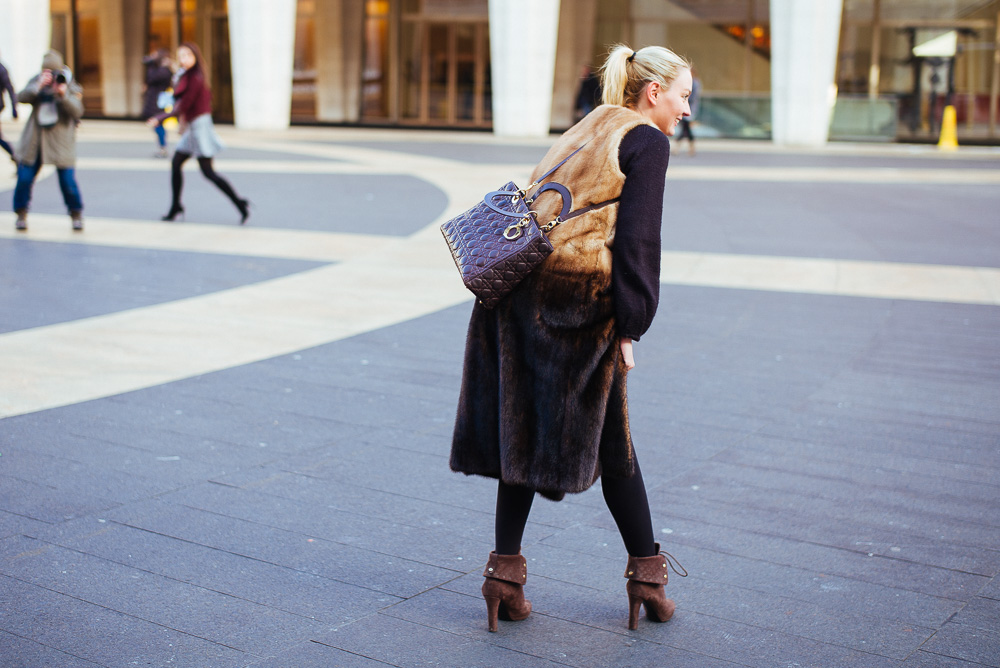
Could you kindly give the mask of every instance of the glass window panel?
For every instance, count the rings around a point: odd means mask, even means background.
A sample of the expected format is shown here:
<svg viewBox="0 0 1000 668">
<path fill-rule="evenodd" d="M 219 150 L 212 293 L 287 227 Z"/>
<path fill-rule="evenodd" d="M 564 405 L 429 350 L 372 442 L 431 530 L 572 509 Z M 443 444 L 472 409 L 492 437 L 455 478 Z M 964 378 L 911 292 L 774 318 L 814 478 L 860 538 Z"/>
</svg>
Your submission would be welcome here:
<svg viewBox="0 0 1000 668">
<path fill-rule="evenodd" d="M 293 61 L 293 75 L 291 109 L 292 120 L 316 120 L 316 95 L 317 85 L 314 5 L 313 0 L 298 0 L 297 7 Z"/>
<path fill-rule="evenodd" d="M 428 118 L 435 120 L 446 120 L 448 115 L 449 100 L 448 96 L 449 58 L 449 35 L 448 26 L 444 24 L 430 24 L 428 32 L 429 61 L 430 71 L 427 94 L 428 98 Z"/>
<path fill-rule="evenodd" d="M 462 23 L 454 25 L 456 46 L 455 52 L 456 62 L 456 103 L 455 115 L 458 120 L 471 121 L 475 120 L 476 86 L 476 25 L 469 23 Z"/>
<path fill-rule="evenodd" d="M 407 21 L 402 24 L 400 47 L 400 112 L 402 117 L 408 119 L 418 119 L 421 115 L 421 84 L 423 65 L 423 46 L 424 24 L 416 22 Z"/>
<path fill-rule="evenodd" d="M 388 104 L 389 100 L 388 61 L 388 32 L 389 24 L 387 16 L 367 16 L 365 26 L 365 48 L 362 78 L 362 116 L 369 118 L 387 118 L 389 113 Z"/>
</svg>

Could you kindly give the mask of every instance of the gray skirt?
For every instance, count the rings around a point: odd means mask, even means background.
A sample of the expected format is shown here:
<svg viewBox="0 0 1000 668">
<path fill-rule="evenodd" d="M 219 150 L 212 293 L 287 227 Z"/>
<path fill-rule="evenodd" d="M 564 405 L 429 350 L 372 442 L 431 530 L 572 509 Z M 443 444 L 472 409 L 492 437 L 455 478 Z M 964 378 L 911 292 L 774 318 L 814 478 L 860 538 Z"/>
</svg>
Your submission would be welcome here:
<svg viewBox="0 0 1000 668">
<path fill-rule="evenodd" d="M 206 113 L 199 116 L 189 123 L 186 131 L 182 134 L 176 147 L 176 151 L 190 154 L 199 158 L 212 158 L 225 148 L 215 131 L 211 115 Z"/>
</svg>

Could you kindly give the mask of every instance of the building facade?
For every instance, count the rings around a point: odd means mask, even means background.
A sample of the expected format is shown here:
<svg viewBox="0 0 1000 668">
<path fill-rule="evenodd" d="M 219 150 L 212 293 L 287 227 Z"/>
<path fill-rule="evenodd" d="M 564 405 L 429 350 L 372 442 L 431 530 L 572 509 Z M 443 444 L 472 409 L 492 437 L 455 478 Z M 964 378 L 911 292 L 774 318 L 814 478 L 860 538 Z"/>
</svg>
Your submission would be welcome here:
<svg viewBox="0 0 1000 668">
<path fill-rule="evenodd" d="M 19 86 L 36 72 L 42 53 L 50 46 L 61 51 L 86 91 L 85 106 L 88 116 L 130 118 L 139 116 L 143 77 L 142 56 L 158 48 L 174 49 L 181 41 L 196 41 L 202 48 L 211 75 L 217 120 L 248 128 L 273 128 L 295 123 L 338 123 L 387 126 L 490 129 L 503 136 L 537 135 L 571 126 L 580 113 L 576 98 L 586 69 L 600 63 L 612 43 L 664 44 L 693 61 L 704 88 L 699 130 L 705 135 L 773 139 L 779 143 L 818 144 L 828 139 L 929 140 L 936 138 L 944 105 L 952 104 L 958 111 L 960 140 L 996 141 L 1000 67 L 1000 0 L 561 0 L 0 0 L 0 55 Z"/>
</svg>

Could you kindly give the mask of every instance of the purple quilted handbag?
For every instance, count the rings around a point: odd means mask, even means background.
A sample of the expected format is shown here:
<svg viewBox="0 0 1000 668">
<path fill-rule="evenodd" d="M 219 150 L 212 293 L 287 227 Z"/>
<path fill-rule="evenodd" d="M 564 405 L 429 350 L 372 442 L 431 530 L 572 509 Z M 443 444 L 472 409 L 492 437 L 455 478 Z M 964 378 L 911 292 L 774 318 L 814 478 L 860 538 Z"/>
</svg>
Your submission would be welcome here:
<svg viewBox="0 0 1000 668">
<path fill-rule="evenodd" d="M 441 228 L 466 287 L 475 294 L 486 308 L 491 309 L 552 252 L 553 247 L 537 224 L 534 213 L 529 211 L 523 192 L 512 181 L 499 190 L 489 193 L 483 201 L 464 213 L 444 223 Z"/>
</svg>

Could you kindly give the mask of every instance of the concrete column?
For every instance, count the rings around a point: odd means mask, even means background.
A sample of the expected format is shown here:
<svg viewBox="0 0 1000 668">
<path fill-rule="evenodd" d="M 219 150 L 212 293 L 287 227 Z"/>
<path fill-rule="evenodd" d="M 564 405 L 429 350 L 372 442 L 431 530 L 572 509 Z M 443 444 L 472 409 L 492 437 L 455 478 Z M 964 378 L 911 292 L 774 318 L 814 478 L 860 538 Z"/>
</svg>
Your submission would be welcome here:
<svg viewBox="0 0 1000 668">
<path fill-rule="evenodd" d="M 770 0 L 771 33 L 772 131 L 774 143 L 779 144 L 810 146 L 821 146 L 827 141 L 833 106 L 836 96 L 835 73 L 843 0 L 812 0 L 808 3 L 797 0 Z"/>
<path fill-rule="evenodd" d="M 489 14 L 494 134 L 498 136 L 540 137 L 549 134 L 555 61 L 559 20 L 559 0 L 489 0 Z"/>
<path fill-rule="evenodd" d="M 283 129 L 289 127 L 293 70 L 296 0 L 229 0 L 228 6 L 235 126 L 242 129 Z"/>
<path fill-rule="evenodd" d="M 42 56 L 49 49 L 51 32 L 49 0 L 0 0 L 0 14 L 3 18 L 0 22 L 0 59 L 8 69 L 16 94 L 25 86 L 30 78 L 40 72 Z M 8 103 L 3 113 L 3 119 L 11 118 L 11 108 Z"/>
<path fill-rule="evenodd" d="M 574 0 L 573 4 L 567 3 L 562 4 L 559 11 L 559 28 L 553 90 L 553 98 L 551 118 L 551 128 L 568 128 L 576 122 L 574 111 L 584 67 L 591 62 L 597 13 L 597 0 Z"/>
<path fill-rule="evenodd" d="M 145 0 L 103 0 L 99 5 L 99 26 L 101 45 L 101 69 L 103 112 L 110 116 L 137 116 L 141 111 L 141 99 L 144 74 L 141 61 L 144 54 L 144 38 L 147 29 Z"/>
<path fill-rule="evenodd" d="M 359 119 L 360 109 L 362 44 L 364 23 L 363 4 L 352 0 L 316 0 L 315 10 L 317 90 L 317 120 L 332 122 L 355 122 Z"/>
</svg>

